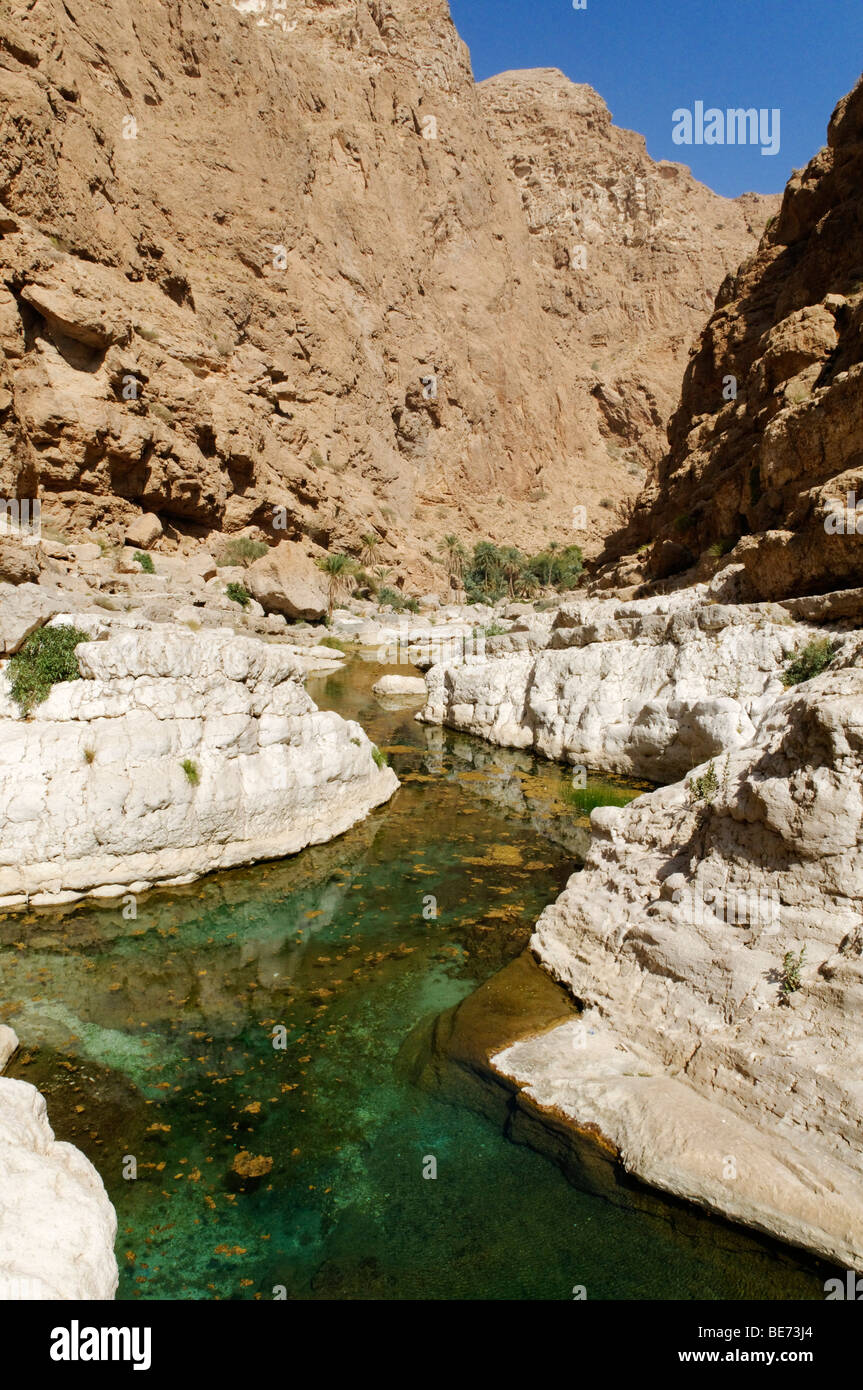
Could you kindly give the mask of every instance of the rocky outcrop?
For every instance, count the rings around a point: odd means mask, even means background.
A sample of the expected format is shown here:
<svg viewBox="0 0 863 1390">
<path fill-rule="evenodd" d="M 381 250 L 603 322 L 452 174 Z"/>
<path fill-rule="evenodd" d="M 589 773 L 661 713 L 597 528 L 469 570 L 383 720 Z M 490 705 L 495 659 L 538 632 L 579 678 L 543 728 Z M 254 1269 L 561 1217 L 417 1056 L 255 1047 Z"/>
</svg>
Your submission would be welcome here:
<svg viewBox="0 0 863 1390">
<path fill-rule="evenodd" d="M 591 769 L 663 782 L 676 779 L 697 764 L 725 750 L 748 744 L 763 713 L 783 690 L 782 677 L 789 658 L 812 639 L 816 629 L 794 621 L 780 605 L 733 606 L 710 602 L 705 587 L 673 596 L 625 603 L 610 600 L 587 600 L 563 606 L 549 627 L 546 615 L 517 624 L 509 634 L 487 639 L 488 655 L 433 666 L 427 675 L 428 701 L 418 718 L 476 734 L 502 746 L 526 748 Z"/>
<path fill-rule="evenodd" d="M 72 1144 L 56 1142 L 48 1121 L 45 1100 L 34 1087 L 24 1082 L 0 1076 L 0 1300 L 111 1300 L 115 1294 L 119 1277 L 114 1252 L 117 1219 L 101 1180 L 91 1163 Z M 12 1030 L 0 1025 L 0 1074 L 19 1044 Z"/>
<path fill-rule="evenodd" d="M 758 250 L 722 286 L 715 309 L 687 370 L 679 407 L 669 426 L 670 449 L 627 530 L 610 542 L 602 581 L 611 585 L 650 581 L 690 582 L 721 568 L 737 599 L 780 598 L 859 586 L 863 575 L 863 513 L 855 510 L 863 494 L 863 82 L 839 103 L 829 125 L 827 146 L 789 182 L 779 214 L 769 225 Z"/>
<path fill-rule="evenodd" d="M 118 621 L 101 625 L 102 640 L 83 642 L 75 649 L 82 678 L 57 684 L 25 721 L 5 690 L 0 697 L 4 738 L 0 747 L 0 812 L 4 826 L 0 856 L 0 906 L 64 902 L 86 894 L 105 896 L 141 891 L 155 884 L 186 882 L 209 871 L 286 855 L 340 834 L 390 797 L 399 783 L 391 768 L 376 765 L 372 746 L 360 726 L 316 707 L 301 685 L 302 669 L 292 651 L 220 630 L 200 634 L 164 623 L 142 631 Z"/>
<path fill-rule="evenodd" d="M 640 138 L 614 130 L 599 98 L 554 73 L 477 86 L 444 0 L 305 4 L 291 21 L 270 2 L 170 0 L 160 8 L 108 8 L 94 0 L 43 0 L 0 21 L 4 138 L 0 164 L 0 494 L 44 497 L 48 516 L 72 533 L 96 528 L 114 540 L 143 513 L 159 514 L 167 539 L 242 531 L 358 553 L 361 534 L 377 533 L 383 563 L 396 560 L 419 585 L 433 588 L 441 572 L 430 542 L 449 530 L 536 545 L 551 535 L 572 541 L 572 501 L 589 506 L 580 540 L 592 551 L 615 520 L 598 502 L 636 485 L 618 451 L 651 456 L 665 403 L 677 390 L 684 352 L 723 276 L 753 244 L 767 204 L 731 202 L 700 188 L 681 167 L 650 162 Z M 588 243 L 587 269 L 572 266 L 571 241 Z M 639 353 L 650 366 L 629 402 Z M 573 460 L 583 480 L 582 496 L 571 498 Z M 551 87 L 565 98 L 551 123 Z M 644 326 L 634 339 L 629 313 Z"/>
<path fill-rule="evenodd" d="M 547 971 L 569 989 L 584 1010 L 581 1018 L 505 1048 L 493 1061 L 537 1116 L 595 1137 L 627 1170 L 650 1184 L 848 1267 L 863 1269 L 863 1132 L 859 1097 L 863 1038 L 863 942 L 859 902 L 863 880 L 863 643 L 857 638 L 828 672 L 777 698 L 748 747 L 729 751 L 715 762 L 715 779 L 703 767 L 687 780 L 640 798 L 623 809 L 604 807 L 592 815 L 593 841 L 584 868 L 540 918 L 531 945 Z"/>
</svg>

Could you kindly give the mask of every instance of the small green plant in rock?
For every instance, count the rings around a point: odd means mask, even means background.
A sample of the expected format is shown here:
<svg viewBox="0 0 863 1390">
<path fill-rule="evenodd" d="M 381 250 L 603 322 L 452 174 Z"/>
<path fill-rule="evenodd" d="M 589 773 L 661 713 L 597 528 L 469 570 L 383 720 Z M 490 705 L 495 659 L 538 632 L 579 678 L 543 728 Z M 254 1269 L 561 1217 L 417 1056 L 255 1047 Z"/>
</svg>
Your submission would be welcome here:
<svg viewBox="0 0 863 1390">
<path fill-rule="evenodd" d="M 7 669 L 12 697 L 18 705 L 22 715 L 28 715 L 35 706 L 46 699 L 55 683 L 81 678 L 75 648 L 81 642 L 90 640 L 84 631 L 68 626 L 42 627 L 30 635 L 17 653 L 11 657 Z"/>
<path fill-rule="evenodd" d="M 490 625 L 485 628 L 484 631 L 486 637 L 492 637 L 505 634 L 508 630 L 508 629 L 498 623 L 493 621 Z"/>
<path fill-rule="evenodd" d="M 91 766 L 95 759 L 96 753 L 92 747 L 85 747 L 83 751 L 84 761 Z"/>
<path fill-rule="evenodd" d="M 378 768 L 382 769 L 389 765 L 386 756 L 377 746 L 373 746 L 372 751 L 372 756 L 374 761 Z"/>
<path fill-rule="evenodd" d="M 200 778 L 198 767 L 194 760 L 188 758 L 183 760 L 182 767 L 187 780 L 191 785 L 196 786 L 199 784 Z"/>
<path fill-rule="evenodd" d="M 703 801 L 712 802 L 719 788 L 719 782 L 714 763 L 711 759 L 704 773 L 687 784 L 691 802 Z"/>
<path fill-rule="evenodd" d="M 140 551 L 136 551 L 133 557 L 135 561 L 139 563 L 143 572 L 149 574 L 154 574 L 155 570 L 152 558 L 149 554 Z"/>
<path fill-rule="evenodd" d="M 226 593 L 229 599 L 238 604 L 244 609 L 248 607 L 252 598 L 242 583 L 236 582 L 230 582 L 226 588 Z"/>
<path fill-rule="evenodd" d="M 790 687 L 813 678 L 823 672 L 829 666 L 839 649 L 828 637 L 820 640 L 813 640 L 796 653 L 787 666 L 782 678 L 785 686 Z"/>
<path fill-rule="evenodd" d="M 790 995 L 800 990 L 802 986 L 801 971 L 805 961 L 806 950 L 804 946 L 796 956 L 792 951 L 784 953 L 783 966 L 780 983 L 780 992 L 785 1001 L 789 1000 Z"/>
</svg>

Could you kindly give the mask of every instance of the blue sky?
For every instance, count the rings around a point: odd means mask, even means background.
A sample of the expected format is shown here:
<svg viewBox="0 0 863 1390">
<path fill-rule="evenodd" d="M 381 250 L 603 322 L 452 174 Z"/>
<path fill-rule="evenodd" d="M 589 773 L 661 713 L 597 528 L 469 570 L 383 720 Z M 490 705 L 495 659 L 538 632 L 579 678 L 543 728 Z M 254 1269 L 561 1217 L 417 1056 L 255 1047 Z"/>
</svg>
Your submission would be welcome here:
<svg viewBox="0 0 863 1390">
<path fill-rule="evenodd" d="M 476 80 L 512 68 L 557 67 L 574 81 L 590 83 L 606 100 L 616 124 L 644 134 L 650 156 L 688 164 L 696 177 L 729 197 L 750 190 L 767 193 L 782 191 L 793 168 L 803 166 L 826 141 L 826 126 L 836 102 L 855 82 L 863 68 L 863 0 L 587 0 L 587 9 L 574 11 L 572 0 L 450 0 L 451 11 L 462 38 L 469 44 Z M 697 100 L 707 108 L 778 108 L 781 113 L 781 145 L 776 155 L 761 155 L 760 145 L 729 144 L 677 145 L 672 140 L 674 110 L 694 107 Z"/>
</svg>

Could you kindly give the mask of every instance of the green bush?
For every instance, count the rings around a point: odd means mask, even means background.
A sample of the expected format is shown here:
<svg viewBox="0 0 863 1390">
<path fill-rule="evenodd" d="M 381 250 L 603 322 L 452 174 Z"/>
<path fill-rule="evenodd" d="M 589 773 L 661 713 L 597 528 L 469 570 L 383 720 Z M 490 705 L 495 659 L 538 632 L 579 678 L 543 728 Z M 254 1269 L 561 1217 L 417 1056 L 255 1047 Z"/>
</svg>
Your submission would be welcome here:
<svg viewBox="0 0 863 1390">
<path fill-rule="evenodd" d="M 691 802 L 703 800 L 711 803 L 719 788 L 719 783 L 712 759 L 702 775 L 688 783 Z"/>
<path fill-rule="evenodd" d="M 814 640 L 809 643 L 792 658 L 787 666 L 782 678 L 786 688 L 806 681 L 822 673 L 832 661 L 838 649 L 829 638 Z"/>
<path fill-rule="evenodd" d="M 183 760 L 182 767 L 188 782 L 193 786 L 197 786 L 200 780 L 200 774 L 196 763 L 191 759 L 188 758 Z"/>
<path fill-rule="evenodd" d="M 29 714 L 33 707 L 46 699 L 54 684 L 64 681 L 80 679 L 80 672 L 74 648 L 81 642 L 90 640 L 85 632 L 70 626 L 42 627 L 30 635 L 17 653 L 12 656 L 7 667 L 12 697 L 18 705 L 23 716 Z"/>
<path fill-rule="evenodd" d="M 256 541 L 248 537 L 237 537 L 227 542 L 222 548 L 216 560 L 216 564 L 220 567 L 239 566 L 246 567 L 254 561 L 266 554 L 269 548 L 264 542 Z"/>
<path fill-rule="evenodd" d="M 248 607 L 252 598 L 242 583 L 236 582 L 230 582 L 226 588 L 226 593 L 229 599 L 237 603 L 244 609 Z"/>
<path fill-rule="evenodd" d="M 801 977 L 801 971 L 805 961 L 806 949 L 804 946 L 796 957 L 791 951 L 785 953 L 780 984 L 780 990 L 783 997 L 786 1001 L 791 994 L 800 990 L 802 986 Z"/>
<path fill-rule="evenodd" d="M 139 563 L 143 572 L 149 574 L 154 574 L 155 570 L 152 558 L 149 554 L 140 551 L 136 551 L 133 558 Z"/>
</svg>

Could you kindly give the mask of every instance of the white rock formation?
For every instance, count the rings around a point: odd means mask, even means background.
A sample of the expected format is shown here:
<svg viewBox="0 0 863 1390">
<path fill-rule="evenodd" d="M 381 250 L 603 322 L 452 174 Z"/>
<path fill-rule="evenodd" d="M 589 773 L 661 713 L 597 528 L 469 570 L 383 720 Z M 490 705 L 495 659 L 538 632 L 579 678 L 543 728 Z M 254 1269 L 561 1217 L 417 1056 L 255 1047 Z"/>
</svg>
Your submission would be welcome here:
<svg viewBox="0 0 863 1390">
<path fill-rule="evenodd" d="M 45 1100 L 33 1086 L 21 1081 L 0 1077 L 0 1300 L 111 1300 L 117 1291 L 118 1273 L 114 1250 L 116 1216 L 98 1173 L 82 1153 L 70 1144 L 57 1142 L 49 1125 Z M 0 1073 L 18 1044 L 14 1032 L 0 1024 Z"/>
<path fill-rule="evenodd" d="M 549 631 L 541 614 L 505 636 L 488 639 L 489 656 L 435 665 L 427 672 L 428 702 L 418 719 L 473 733 L 502 746 L 533 749 L 546 756 L 593 769 L 661 782 L 672 780 L 723 749 L 747 745 L 766 709 L 783 690 L 781 677 L 789 656 L 822 632 L 793 621 L 779 605 L 729 606 L 704 602 L 703 593 L 690 590 L 685 595 L 622 604 L 612 600 L 589 600 L 563 607 Z M 517 650 L 523 637 L 529 650 Z"/>
<path fill-rule="evenodd" d="M 391 697 L 426 697 L 426 681 L 421 677 L 413 677 L 390 674 L 382 677 L 374 684 L 373 689 L 374 694 L 384 698 Z"/>
<path fill-rule="evenodd" d="M 372 745 L 359 725 L 318 709 L 303 688 L 298 660 L 286 648 L 218 630 L 197 633 L 167 625 L 138 630 L 118 625 L 108 630 L 107 640 L 82 643 L 77 650 L 82 679 L 58 684 L 26 721 L 19 718 L 5 679 L 0 684 L 0 907 L 68 901 L 86 894 L 112 896 L 162 883 L 185 882 L 210 871 L 287 855 L 342 833 L 390 797 L 399 784 L 392 769 L 375 765 Z M 75 619 L 92 630 L 100 620 Z"/>
<path fill-rule="evenodd" d="M 854 1269 L 863 1267 L 863 644 L 858 638 L 828 672 L 779 696 L 747 749 L 734 748 L 714 762 L 715 780 L 703 766 L 690 779 L 640 798 L 625 808 L 603 808 L 592 813 L 593 842 L 584 868 L 540 918 L 531 945 L 543 964 L 586 1007 L 581 1019 L 511 1046 L 493 1059 L 495 1067 L 521 1088 L 520 1103 L 603 1135 L 627 1169 L 648 1183 Z M 799 992 L 782 993 L 788 971 L 805 947 Z"/>
</svg>

